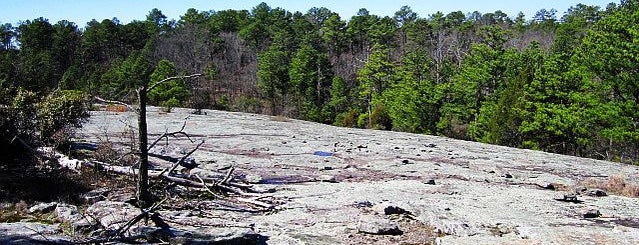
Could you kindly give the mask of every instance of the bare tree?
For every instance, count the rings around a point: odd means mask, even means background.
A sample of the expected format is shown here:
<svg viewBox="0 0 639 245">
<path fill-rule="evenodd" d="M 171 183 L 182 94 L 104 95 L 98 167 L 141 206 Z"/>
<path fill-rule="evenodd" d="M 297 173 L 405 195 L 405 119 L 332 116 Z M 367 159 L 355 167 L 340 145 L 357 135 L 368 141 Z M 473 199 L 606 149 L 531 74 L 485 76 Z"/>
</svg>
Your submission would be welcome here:
<svg viewBox="0 0 639 245">
<path fill-rule="evenodd" d="M 147 97 L 148 93 L 162 84 L 173 80 L 193 78 L 201 76 L 203 74 L 191 74 L 193 75 L 177 76 L 166 78 L 149 86 L 148 82 L 143 83 L 137 90 L 139 111 L 138 112 L 138 132 L 139 142 L 138 146 L 139 162 L 138 171 L 137 194 L 138 205 L 143 208 L 151 207 L 152 199 L 149 190 L 149 182 L 148 169 L 149 165 L 148 158 L 148 137 L 146 109 L 148 99 Z"/>
</svg>

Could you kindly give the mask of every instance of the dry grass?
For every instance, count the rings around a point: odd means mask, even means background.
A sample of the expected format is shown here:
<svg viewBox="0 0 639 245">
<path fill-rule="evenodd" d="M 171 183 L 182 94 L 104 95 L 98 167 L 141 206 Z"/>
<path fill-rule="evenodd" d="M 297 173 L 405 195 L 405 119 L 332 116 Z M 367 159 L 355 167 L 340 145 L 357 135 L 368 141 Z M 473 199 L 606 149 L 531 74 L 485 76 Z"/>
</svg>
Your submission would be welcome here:
<svg viewBox="0 0 639 245">
<path fill-rule="evenodd" d="M 56 222 L 56 219 L 54 215 L 50 213 L 40 213 L 28 214 L 27 210 L 29 205 L 23 201 L 18 201 L 20 202 L 9 204 L 5 204 L 6 206 L 0 209 L 0 222 L 4 222 L 8 223 L 24 221 L 45 223 L 46 224 L 52 224 Z"/>
<path fill-rule="evenodd" d="M 285 116 L 281 115 L 279 115 L 271 117 L 272 122 L 273 121 L 282 122 L 290 122 L 291 120 L 291 119 Z"/>
<path fill-rule="evenodd" d="M 606 180 L 589 179 L 580 183 L 583 186 L 590 188 L 596 188 L 604 190 L 609 193 L 625 196 L 632 197 L 639 197 L 639 184 L 631 182 L 622 176 L 616 175 L 610 177 Z"/>
<path fill-rule="evenodd" d="M 123 105 L 122 105 L 111 104 L 106 106 L 106 111 L 115 112 L 125 112 L 127 111 L 127 107 Z"/>
</svg>

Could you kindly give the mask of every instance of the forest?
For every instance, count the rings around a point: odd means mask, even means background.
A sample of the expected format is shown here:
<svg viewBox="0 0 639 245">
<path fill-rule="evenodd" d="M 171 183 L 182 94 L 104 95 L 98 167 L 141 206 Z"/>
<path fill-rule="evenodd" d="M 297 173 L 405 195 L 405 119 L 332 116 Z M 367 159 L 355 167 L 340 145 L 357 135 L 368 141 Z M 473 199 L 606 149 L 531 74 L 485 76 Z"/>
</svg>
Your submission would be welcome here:
<svg viewBox="0 0 639 245">
<path fill-rule="evenodd" d="M 158 9 L 151 9 L 145 19 L 123 24 L 117 18 L 91 21 L 84 26 L 68 21 L 53 23 L 42 17 L 13 24 L 0 22 L 0 145 L 12 144 L 18 136 L 29 144 L 48 143 L 56 140 L 71 125 L 79 125 L 88 115 L 84 109 L 93 97 L 133 103 L 136 89 L 141 83 L 156 82 L 171 76 L 203 73 L 201 77 L 165 83 L 148 95 L 149 103 L 166 108 L 181 107 L 270 114 L 340 126 L 422 133 L 542 151 L 637 164 L 639 160 L 639 0 L 623 0 L 603 8 L 579 4 L 561 13 L 556 10 L 541 9 L 533 16 L 509 16 L 501 11 L 490 13 L 439 12 L 422 17 L 405 5 L 392 16 L 377 16 L 362 8 L 352 17 L 341 16 L 324 7 L 312 8 L 305 13 L 289 11 L 262 3 L 249 10 L 205 11 L 190 9 L 177 20 L 170 20 Z"/>
</svg>

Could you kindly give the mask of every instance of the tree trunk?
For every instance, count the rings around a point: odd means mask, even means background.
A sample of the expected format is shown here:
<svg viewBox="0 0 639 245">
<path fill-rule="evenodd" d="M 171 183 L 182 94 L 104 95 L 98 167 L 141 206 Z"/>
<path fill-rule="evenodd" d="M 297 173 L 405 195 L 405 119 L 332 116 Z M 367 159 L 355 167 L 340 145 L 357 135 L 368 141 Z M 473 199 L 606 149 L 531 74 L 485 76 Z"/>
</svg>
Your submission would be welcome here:
<svg viewBox="0 0 639 245">
<path fill-rule="evenodd" d="M 139 151 L 139 172 L 137 186 L 137 198 L 139 207 L 144 208 L 149 208 L 152 201 L 148 188 L 148 168 L 149 164 L 148 159 L 148 141 L 146 115 L 147 93 L 147 86 L 145 85 L 138 89 L 139 110 L 138 115 Z"/>
</svg>

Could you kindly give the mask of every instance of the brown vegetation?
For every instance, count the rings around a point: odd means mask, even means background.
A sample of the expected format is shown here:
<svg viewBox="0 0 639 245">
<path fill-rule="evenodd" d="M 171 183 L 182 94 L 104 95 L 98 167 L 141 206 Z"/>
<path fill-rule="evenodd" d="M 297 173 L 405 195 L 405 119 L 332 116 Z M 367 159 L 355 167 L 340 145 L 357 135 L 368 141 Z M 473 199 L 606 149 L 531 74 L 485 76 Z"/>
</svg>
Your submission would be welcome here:
<svg viewBox="0 0 639 245">
<path fill-rule="evenodd" d="M 617 175 L 610 177 L 606 180 L 589 179 L 582 182 L 580 184 L 588 188 L 596 188 L 604 190 L 610 193 L 624 196 L 633 197 L 639 197 L 639 184 L 636 183 L 629 180 L 625 177 Z"/>
</svg>

